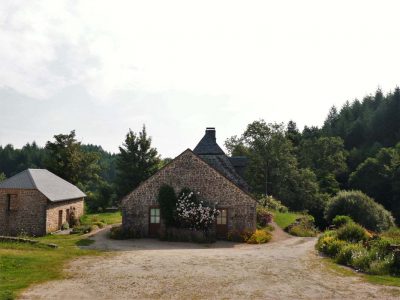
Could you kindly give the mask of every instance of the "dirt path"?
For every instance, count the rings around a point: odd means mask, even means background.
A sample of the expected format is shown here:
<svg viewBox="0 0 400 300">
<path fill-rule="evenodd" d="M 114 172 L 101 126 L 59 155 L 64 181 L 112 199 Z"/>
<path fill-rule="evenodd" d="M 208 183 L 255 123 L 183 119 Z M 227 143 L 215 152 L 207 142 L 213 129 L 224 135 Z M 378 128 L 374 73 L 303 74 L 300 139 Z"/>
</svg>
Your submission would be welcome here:
<svg viewBox="0 0 400 300">
<path fill-rule="evenodd" d="M 315 238 L 289 238 L 285 233 L 278 230 L 273 242 L 265 245 L 247 245 L 219 242 L 209 247 L 193 244 L 161 242 L 156 240 L 146 239 L 131 241 L 109 241 L 103 231 L 95 236 L 96 243 L 91 246 L 114 251 L 111 255 L 78 259 L 70 264 L 68 269 L 69 279 L 51 282 L 34 287 L 23 294 L 20 299 L 195 299 L 373 299 L 400 299 L 400 289 L 386 287 L 365 283 L 358 277 L 343 277 L 327 269 L 322 260 L 314 251 Z"/>
</svg>

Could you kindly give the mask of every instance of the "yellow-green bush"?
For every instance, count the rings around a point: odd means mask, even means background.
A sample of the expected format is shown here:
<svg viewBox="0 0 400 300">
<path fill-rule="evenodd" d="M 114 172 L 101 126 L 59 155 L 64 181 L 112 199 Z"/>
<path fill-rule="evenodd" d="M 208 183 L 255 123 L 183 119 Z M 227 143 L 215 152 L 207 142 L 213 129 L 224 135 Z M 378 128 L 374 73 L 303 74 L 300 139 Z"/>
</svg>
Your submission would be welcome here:
<svg viewBox="0 0 400 300">
<path fill-rule="evenodd" d="M 256 230 L 247 240 L 246 242 L 249 244 L 261 244 L 269 242 L 271 240 L 272 236 L 268 231 L 264 230 Z"/>
<path fill-rule="evenodd" d="M 324 235 L 319 238 L 319 239 L 316 245 L 317 250 L 331 257 L 336 257 L 336 256 L 347 243 L 344 241 L 337 239 L 337 237 L 331 235 L 331 236 Z"/>
</svg>

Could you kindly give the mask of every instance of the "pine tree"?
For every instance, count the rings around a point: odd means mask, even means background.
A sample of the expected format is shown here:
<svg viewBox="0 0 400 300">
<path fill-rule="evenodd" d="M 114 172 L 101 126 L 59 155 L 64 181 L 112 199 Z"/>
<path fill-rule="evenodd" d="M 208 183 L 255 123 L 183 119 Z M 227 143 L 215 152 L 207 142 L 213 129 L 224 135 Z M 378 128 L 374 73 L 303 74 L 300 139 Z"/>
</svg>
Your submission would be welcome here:
<svg viewBox="0 0 400 300">
<path fill-rule="evenodd" d="M 117 193 L 120 198 L 124 196 L 137 187 L 142 182 L 155 173 L 159 168 L 161 161 L 156 148 L 151 148 L 151 138 L 147 136 L 146 129 L 143 125 L 142 131 L 137 134 L 130 129 L 126 136 L 124 144 L 119 148 L 120 152 L 117 157 L 116 163 L 117 175 L 116 181 Z"/>
</svg>

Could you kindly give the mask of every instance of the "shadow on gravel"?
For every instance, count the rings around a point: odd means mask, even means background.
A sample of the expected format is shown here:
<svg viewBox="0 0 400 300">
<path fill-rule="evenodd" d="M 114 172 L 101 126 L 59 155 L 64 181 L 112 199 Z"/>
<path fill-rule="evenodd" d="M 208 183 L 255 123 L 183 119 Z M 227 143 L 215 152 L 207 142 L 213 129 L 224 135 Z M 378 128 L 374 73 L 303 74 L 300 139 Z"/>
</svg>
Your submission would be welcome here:
<svg viewBox="0 0 400 300">
<path fill-rule="evenodd" d="M 214 243 L 206 244 L 201 244 L 186 242 L 178 242 L 162 241 L 157 239 L 145 238 L 139 239 L 117 240 L 110 239 L 108 236 L 109 228 L 105 228 L 105 229 L 89 236 L 89 240 L 83 240 L 86 242 L 80 246 L 85 249 L 91 249 L 107 251 L 124 251 L 147 250 L 169 250 L 192 249 L 199 249 L 203 250 L 212 249 L 230 249 L 234 248 L 241 249 L 246 249 L 258 247 L 264 247 L 269 244 L 259 245 L 251 245 L 226 241 L 218 241 Z"/>
</svg>

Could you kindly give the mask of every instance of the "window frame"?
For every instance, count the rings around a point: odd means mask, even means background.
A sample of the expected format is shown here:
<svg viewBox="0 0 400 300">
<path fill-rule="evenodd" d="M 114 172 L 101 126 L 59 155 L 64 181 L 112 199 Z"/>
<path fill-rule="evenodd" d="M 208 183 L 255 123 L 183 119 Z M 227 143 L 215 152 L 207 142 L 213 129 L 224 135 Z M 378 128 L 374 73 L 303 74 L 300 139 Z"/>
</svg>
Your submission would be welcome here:
<svg viewBox="0 0 400 300">
<path fill-rule="evenodd" d="M 220 212 L 220 213 L 216 218 L 216 224 L 220 226 L 227 226 L 228 224 L 228 208 L 222 207 L 221 208 L 217 208 Z M 223 212 L 225 212 L 224 219 L 223 216 Z M 223 222 L 224 220 L 225 222 L 225 223 Z"/>
<path fill-rule="evenodd" d="M 156 206 L 152 207 L 149 207 L 149 223 L 152 224 L 161 224 L 161 214 L 160 207 Z M 152 214 L 153 211 L 157 212 L 154 214 Z M 154 219 L 154 223 L 153 221 Z"/>
</svg>

